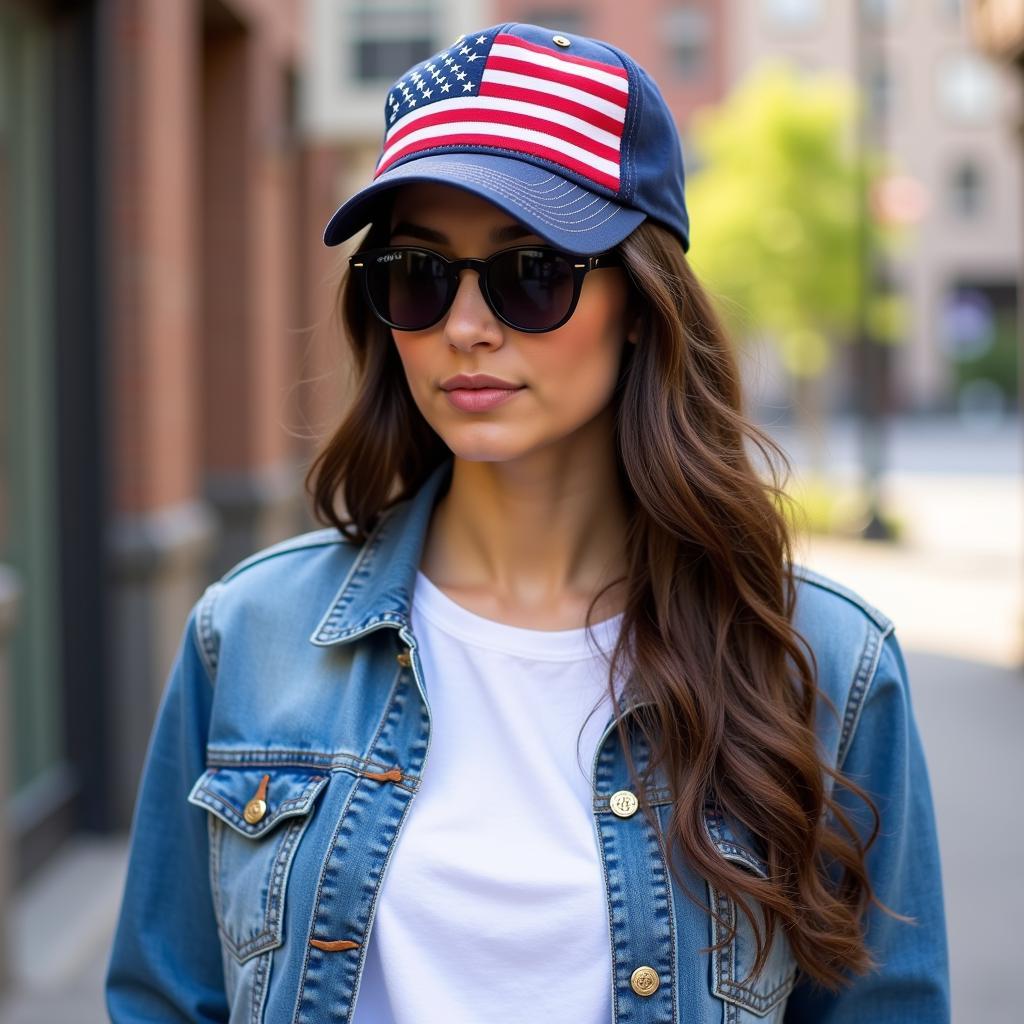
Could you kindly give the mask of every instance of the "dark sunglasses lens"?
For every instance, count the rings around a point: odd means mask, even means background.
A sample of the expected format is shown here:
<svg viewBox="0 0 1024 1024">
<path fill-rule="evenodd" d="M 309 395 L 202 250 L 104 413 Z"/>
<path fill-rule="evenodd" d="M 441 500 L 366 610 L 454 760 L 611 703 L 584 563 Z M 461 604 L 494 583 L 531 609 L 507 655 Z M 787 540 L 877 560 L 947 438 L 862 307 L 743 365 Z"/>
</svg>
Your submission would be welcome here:
<svg viewBox="0 0 1024 1024">
<path fill-rule="evenodd" d="M 400 329 L 409 330 L 423 329 L 437 321 L 443 313 L 448 292 L 448 285 L 442 262 L 430 252 L 411 249 L 403 249 L 374 254 L 366 269 L 366 280 L 372 303 L 377 311 Z"/>
<path fill-rule="evenodd" d="M 499 256 L 491 265 L 488 283 L 491 295 L 498 312 L 522 330 L 536 330 L 550 328 L 564 318 L 572 302 L 574 279 L 572 264 L 565 256 L 545 250 L 518 249 Z"/>
</svg>

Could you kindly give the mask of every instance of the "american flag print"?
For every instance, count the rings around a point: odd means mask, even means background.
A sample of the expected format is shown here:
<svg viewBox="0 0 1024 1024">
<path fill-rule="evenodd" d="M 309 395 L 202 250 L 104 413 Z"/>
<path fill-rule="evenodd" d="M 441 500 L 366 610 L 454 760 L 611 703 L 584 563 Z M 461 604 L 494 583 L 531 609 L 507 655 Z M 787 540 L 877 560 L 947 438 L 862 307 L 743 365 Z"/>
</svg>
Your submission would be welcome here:
<svg viewBox="0 0 1024 1024">
<path fill-rule="evenodd" d="M 374 173 L 375 178 L 405 156 L 441 146 L 493 146 L 497 151 L 527 154 L 550 161 L 614 192 L 620 188 L 620 150 L 629 94 L 626 68 L 565 53 L 500 32 L 461 36 L 452 46 L 425 60 L 392 86 L 386 101 L 387 126 L 382 151 Z"/>
</svg>

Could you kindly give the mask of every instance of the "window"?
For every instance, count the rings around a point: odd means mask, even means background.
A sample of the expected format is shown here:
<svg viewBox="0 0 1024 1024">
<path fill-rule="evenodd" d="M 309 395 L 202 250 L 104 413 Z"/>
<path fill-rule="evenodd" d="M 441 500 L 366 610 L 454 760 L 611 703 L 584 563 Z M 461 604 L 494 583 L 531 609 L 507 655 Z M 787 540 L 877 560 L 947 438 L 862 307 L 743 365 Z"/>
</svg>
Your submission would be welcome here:
<svg viewBox="0 0 1024 1024">
<path fill-rule="evenodd" d="M 990 424 L 1001 419 L 1004 412 L 1013 407 L 1017 390 L 1018 346 L 1017 286 L 1015 282 L 983 278 L 970 281 L 958 281 L 950 288 L 940 308 L 938 343 L 948 356 L 958 411 L 970 421 Z"/>
<path fill-rule="evenodd" d="M 998 112 L 999 92 L 999 83 L 996 71 L 986 59 L 977 54 L 965 52 L 950 56 L 936 65 L 937 71 L 937 90 L 940 109 L 951 117 L 965 121 L 982 122 L 989 119 Z"/>
<path fill-rule="evenodd" d="M 895 22 L 901 16 L 903 5 L 902 0 L 860 0 L 862 16 L 866 23 L 881 26 Z"/>
<path fill-rule="evenodd" d="M 985 201 L 985 175 L 981 167 L 972 159 L 964 159 L 953 168 L 949 180 L 949 201 L 952 212 L 957 216 L 964 219 L 973 219 L 978 217 L 983 210 Z"/>
<path fill-rule="evenodd" d="M 671 64 L 679 76 L 688 79 L 696 78 L 707 72 L 708 50 L 710 43 L 711 25 L 708 13 L 705 9 L 687 6 L 667 12 L 662 21 L 662 34 L 669 52 Z"/>
<path fill-rule="evenodd" d="M 893 78 L 892 73 L 883 56 L 878 56 L 870 61 L 866 74 L 866 98 L 868 106 L 867 114 L 871 122 L 876 123 L 884 121 L 890 115 L 893 101 Z"/>
<path fill-rule="evenodd" d="M 936 0 L 936 5 L 940 15 L 946 22 L 954 26 L 962 26 L 964 19 L 964 4 L 963 0 Z"/>
<path fill-rule="evenodd" d="M 787 29 L 806 29 L 819 23 L 823 10 L 823 0 L 762 0 L 762 10 L 769 20 L 776 26 Z"/>
<path fill-rule="evenodd" d="M 438 21 L 434 3 L 392 2 L 385 0 L 366 1 L 352 4 L 345 44 L 353 47 L 352 75 L 359 82 L 392 81 L 413 65 L 422 60 L 438 48 L 435 26 Z"/>
</svg>

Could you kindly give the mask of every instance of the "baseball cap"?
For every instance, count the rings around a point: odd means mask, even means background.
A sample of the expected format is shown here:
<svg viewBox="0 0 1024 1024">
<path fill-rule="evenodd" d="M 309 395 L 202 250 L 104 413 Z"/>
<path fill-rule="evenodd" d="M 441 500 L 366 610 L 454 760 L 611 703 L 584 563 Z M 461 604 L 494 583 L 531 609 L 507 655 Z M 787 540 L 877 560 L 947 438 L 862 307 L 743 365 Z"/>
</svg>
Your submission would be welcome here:
<svg viewBox="0 0 1024 1024">
<path fill-rule="evenodd" d="M 405 182 L 440 182 L 459 187 L 489 200 L 556 247 L 582 255 L 592 255 L 617 245 L 648 217 L 674 232 L 689 251 L 689 220 L 685 204 L 682 144 L 671 112 L 652 77 L 622 49 L 601 40 L 526 23 L 503 23 L 460 35 L 453 44 L 412 67 L 389 87 L 386 97 L 384 135 L 372 182 L 339 206 L 326 226 L 322 241 L 336 246 L 381 215 L 384 196 Z"/>
</svg>

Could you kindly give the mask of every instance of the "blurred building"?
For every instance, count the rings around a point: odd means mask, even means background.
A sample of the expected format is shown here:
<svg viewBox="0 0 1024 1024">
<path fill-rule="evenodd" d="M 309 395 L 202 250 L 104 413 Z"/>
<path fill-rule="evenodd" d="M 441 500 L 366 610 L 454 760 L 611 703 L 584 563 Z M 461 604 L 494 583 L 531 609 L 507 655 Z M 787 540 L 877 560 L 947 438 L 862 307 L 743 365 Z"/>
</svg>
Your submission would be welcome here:
<svg viewBox="0 0 1024 1024">
<path fill-rule="evenodd" d="M 910 244 L 890 269 L 889 280 L 908 299 L 910 328 L 904 344 L 895 351 L 892 365 L 895 406 L 906 410 L 933 411 L 1003 400 L 1014 391 L 1012 366 L 1017 315 L 1018 268 L 1024 252 L 1024 194 L 1019 144 L 1006 127 L 1021 99 L 1013 77 L 978 48 L 969 30 L 965 0 L 859 0 L 855 3 L 831 3 L 826 0 L 730 0 L 729 62 L 732 79 L 737 81 L 760 59 L 781 54 L 806 70 L 839 70 L 863 82 L 872 139 L 894 159 L 906 205 L 919 207 L 920 219 L 911 226 Z M 830 378 L 833 406 L 843 406 L 849 398 L 850 367 L 840 360 Z M 978 373 L 976 356 L 986 344 L 989 373 Z"/>
<path fill-rule="evenodd" d="M 299 138 L 299 84 L 305 56 L 306 24 L 302 0 L 0 0 L 0 732 L 4 756 L 0 768 L 0 925 L 13 896 L 77 836 L 127 829 L 154 713 L 191 604 L 210 580 L 257 547 L 311 526 L 300 489 L 314 429 L 332 418 L 331 400 L 305 382 L 330 372 L 330 342 L 311 329 L 324 311 L 329 270 L 320 232 L 333 207 L 336 180 Z"/>
<path fill-rule="evenodd" d="M 1019 97 L 1024 97 L 1024 4 L 1017 0 L 970 0 L 968 12 L 971 35 L 980 49 L 1005 64 L 1015 79 Z M 1024 258 L 1019 264 L 1017 349 L 1018 355 L 1018 395 L 1024 404 Z M 1007 125 L 1024 163 L 1024 102 L 1018 102 L 1013 117 Z"/>
</svg>

